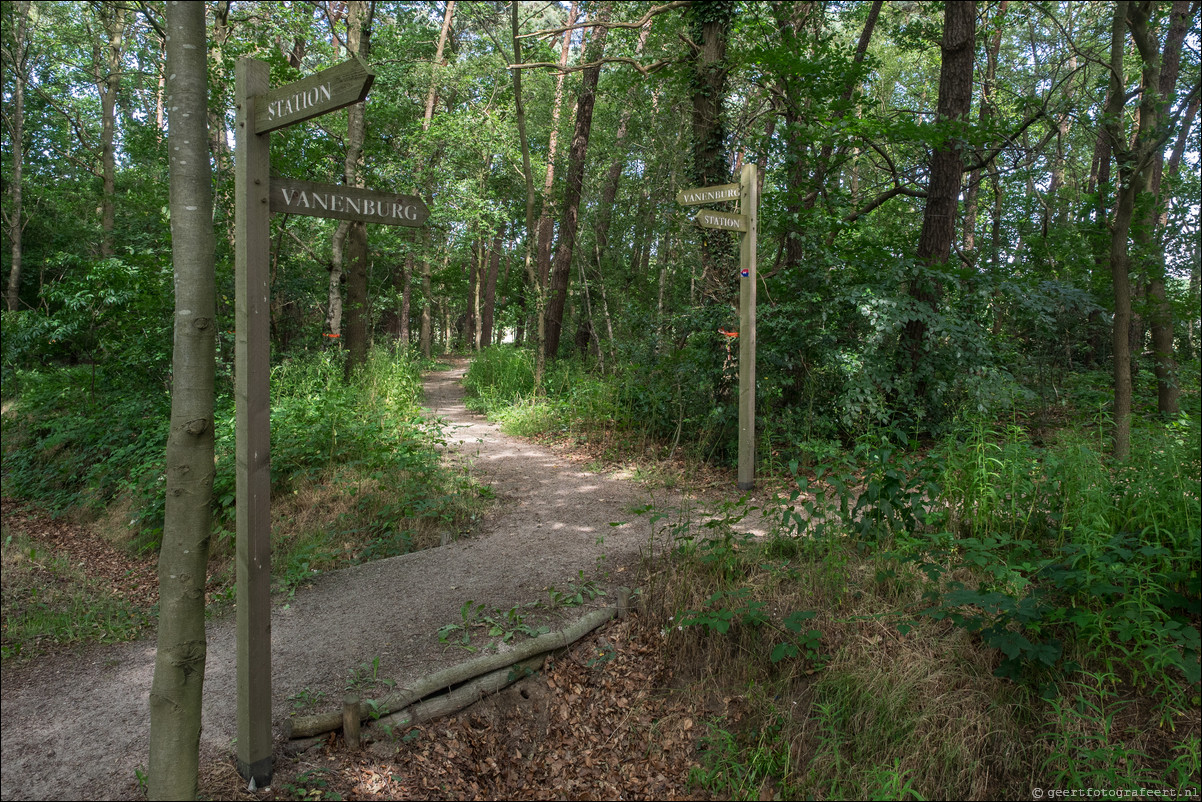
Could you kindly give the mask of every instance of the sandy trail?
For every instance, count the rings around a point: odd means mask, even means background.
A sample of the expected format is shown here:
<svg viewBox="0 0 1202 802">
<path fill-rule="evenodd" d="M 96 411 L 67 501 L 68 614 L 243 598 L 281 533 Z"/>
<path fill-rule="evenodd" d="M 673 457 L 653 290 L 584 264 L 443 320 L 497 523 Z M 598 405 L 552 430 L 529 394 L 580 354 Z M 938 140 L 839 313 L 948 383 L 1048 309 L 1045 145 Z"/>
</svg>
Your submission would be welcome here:
<svg viewBox="0 0 1202 802">
<path fill-rule="evenodd" d="M 439 626 L 460 621 L 460 608 L 467 599 L 504 609 L 546 597 L 546 586 L 566 587 L 582 571 L 612 586 L 625 584 L 629 566 L 649 543 L 650 524 L 629 510 L 640 505 L 680 506 L 679 497 L 588 472 L 546 448 L 501 434 L 496 426 L 464 409 L 461 381 L 467 362 L 426 377 L 426 405 L 431 414 L 446 419 L 449 457 L 468 461 L 479 481 L 491 485 L 500 502 L 475 536 L 436 548 L 328 573 L 290 599 L 272 599 L 273 731 L 280 734 L 296 693 L 325 693 L 325 708 L 340 698 L 349 672 L 378 658 L 380 675 L 402 684 L 468 657 L 462 650 L 447 649 L 435 636 Z M 153 672 L 154 640 L 150 638 L 131 643 L 93 648 L 5 670 L 0 695 L 3 716 L 0 796 L 4 799 L 126 799 L 138 796 L 135 769 L 145 770 L 148 752 L 148 695 Z M 215 758 L 231 754 L 235 735 L 235 621 L 231 614 L 209 622 L 201 755 Z"/>
</svg>

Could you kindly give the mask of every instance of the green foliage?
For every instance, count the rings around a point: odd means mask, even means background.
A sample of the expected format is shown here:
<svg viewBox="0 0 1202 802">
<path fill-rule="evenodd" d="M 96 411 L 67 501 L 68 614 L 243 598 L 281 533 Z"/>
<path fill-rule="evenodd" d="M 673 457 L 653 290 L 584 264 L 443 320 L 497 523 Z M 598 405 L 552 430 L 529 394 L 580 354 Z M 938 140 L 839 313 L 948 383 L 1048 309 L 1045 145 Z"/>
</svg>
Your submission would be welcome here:
<svg viewBox="0 0 1202 802">
<path fill-rule="evenodd" d="M 291 797 L 300 800 L 311 800 L 315 802 L 337 802 L 344 799 L 339 793 L 330 789 L 330 781 L 331 769 L 320 768 L 308 769 L 296 776 L 293 780 L 280 783 L 282 790 Z"/>
<path fill-rule="evenodd" d="M 1180 704 L 1182 685 L 1198 686 L 1202 643 L 1191 615 L 1202 597 L 1199 578 L 1198 443 L 1196 419 L 1182 418 L 1171 427 L 1137 430 L 1131 463 L 1112 470 L 1084 438 L 1067 430 L 1050 450 L 1031 447 L 1015 426 L 999 433 L 977 421 L 945 444 L 945 490 L 953 521 L 963 533 L 958 539 L 916 533 L 907 548 L 925 574 L 935 579 L 961 567 L 972 571 L 973 581 L 954 580 L 927 593 L 936 603 L 925 612 L 976 632 L 1006 655 L 998 671 L 1017 677 L 1024 666 L 1055 667 L 1066 643 L 1071 641 L 1082 657 L 1112 673 L 1120 670 L 1138 687 L 1150 689 L 1170 706 Z"/>
<path fill-rule="evenodd" d="M 525 611 L 543 607 L 542 602 L 531 602 L 505 610 L 468 600 L 460 608 L 461 621 L 449 623 L 439 628 L 436 634 L 442 644 L 458 646 L 470 652 L 476 652 L 480 648 L 471 644 L 472 630 L 480 630 L 487 638 L 501 638 L 490 643 L 493 650 L 501 643 L 508 643 L 518 635 L 535 638 L 551 631 L 546 625 L 533 625 L 525 620 Z"/>
<path fill-rule="evenodd" d="M 273 496 L 286 499 L 300 488 L 329 487 L 336 496 L 323 498 L 340 511 L 325 530 L 296 532 L 280 541 L 273 563 L 282 589 L 290 593 L 320 571 L 340 564 L 401 554 L 416 548 L 425 531 L 459 528 L 477 492 L 466 478 L 451 475 L 440 466 L 436 446 L 442 441 L 438 426 L 422 418 L 417 402 L 421 376 L 414 361 L 378 348 L 348 383 L 335 353 L 298 353 L 272 368 L 272 462 Z M 156 548 L 161 538 L 165 500 L 163 460 L 169 415 L 169 398 L 130 385 L 136 377 L 104 367 L 79 367 L 20 372 L 22 391 L 5 411 L 4 491 L 18 498 L 35 499 L 47 509 L 61 513 L 82 509 L 98 513 L 120 497 L 131 501 L 130 525 L 136 548 Z M 214 532 L 218 549 L 232 550 L 235 509 L 235 422 L 232 398 L 222 394 L 216 404 L 216 471 L 213 488 Z"/>
<path fill-rule="evenodd" d="M 463 380 L 470 408 L 489 413 L 495 408 L 530 396 L 534 389 L 534 363 L 532 351 L 503 345 L 495 345 L 485 349 L 474 357 Z"/>
<path fill-rule="evenodd" d="M 396 681 L 389 678 L 381 677 L 379 672 L 380 664 L 380 659 L 377 655 L 371 661 L 362 663 L 349 672 L 344 688 L 348 691 L 352 690 L 364 693 L 373 692 L 378 688 L 391 689 L 396 685 Z"/>
<path fill-rule="evenodd" d="M 566 588 L 562 590 L 551 585 L 547 589 L 551 607 L 580 606 L 601 596 L 606 595 L 606 591 L 591 580 L 584 580 L 583 569 L 579 569 L 577 582 L 570 582 Z"/>
<path fill-rule="evenodd" d="M 108 368 L 78 366 L 42 372 L 22 371 L 18 374 L 22 392 L 4 413 L 4 491 L 18 498 L 35 499 L 50 512 L 61 513 L 79 507 L 96 513 L 124 492 L 146 498 L 164 494 L 162 466 L 169 418 L 169 399 L 165 393 L 146 392 L 144 387 L 134 392 L 125 375 Z"/>
<path fill-rule="evenodd" d="M 791 798 L 795 790 L 790 784 L 791 766 L 790 751 L 782 721 L 778 719 L 758 730 L 745 734 L 736 734 L 720 726 L 718 721 L 711 722 L 701 744 L 702 766 L 691 768 L 689 776 L 690 783 L 705 789 L 716 797 L 737 800 L 757 800 L 765 798 L 763 790 L 779 786 L 779 798 Z"/>
<path fill-rule="evenodd" d="M 137 381 L 166 385 L 171 346 L 170 266 L 151 254 L 132 254 L 125 258 L 88 259 L 60 252 L 43 267 L 57 278 L 44 284 L 39 308 L 2 313 L 3 336 L 2 367 L 6 398 L 19 388 L 21 372 L 54 362 L 102 364 L 112 369 L 119 365 L 123 374 L 137 374 Z"/>
</svg>

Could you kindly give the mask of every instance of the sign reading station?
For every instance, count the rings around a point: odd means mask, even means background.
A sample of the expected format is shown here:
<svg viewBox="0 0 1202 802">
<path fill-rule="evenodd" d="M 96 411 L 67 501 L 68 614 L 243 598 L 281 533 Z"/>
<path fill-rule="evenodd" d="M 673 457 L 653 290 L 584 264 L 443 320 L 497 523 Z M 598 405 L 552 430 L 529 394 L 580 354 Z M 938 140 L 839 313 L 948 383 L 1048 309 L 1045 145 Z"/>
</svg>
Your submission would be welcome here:
<svg viewBox="0 0 1202 802">
<path fill-rule="evenodd" d="M 701 210 L 694 219 L 695 222 L 705 228 L 742 232 L 748 232 L 748 225 L 746 216 L 739 214 L 735 214 L 705 210 Z"/>
<path fill-rule="evenodd" d="M 270 211 L 272 212 L 414 227 L 422 226 L 430 212 L 418 196 L 392 194 L 363 189 L 296 180 L 273 178 L 270 182 Z"/>
<path fill-rule="evenodd" d="M 739 184 L 724 185 L 683 190 L 677 194 L 676 201 L 682 205 L 698 205 L 740 199 L 740 188 Z"/>
<path fill-rule="evenodd" d="M 353 59 L 303 79 L 267 92 L 255 101 L 255 133 L 263 134 L 328 113 L 363 100 L 369 92 L 375 76 L 357 60 Z"/>
</svg>

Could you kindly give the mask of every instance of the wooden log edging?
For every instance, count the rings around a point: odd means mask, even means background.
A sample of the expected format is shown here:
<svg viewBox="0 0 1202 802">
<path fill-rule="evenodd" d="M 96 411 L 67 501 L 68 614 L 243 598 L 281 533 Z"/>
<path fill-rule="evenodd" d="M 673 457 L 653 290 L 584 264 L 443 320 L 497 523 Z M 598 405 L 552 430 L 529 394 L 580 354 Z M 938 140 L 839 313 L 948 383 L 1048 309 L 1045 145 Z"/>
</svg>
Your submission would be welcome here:
<svg viewBox="0 0 1202 802">
<path fill-rule="evenodd" d="M 614 617 L 624 617 L 629 605 L 630 589 L 618 588 L 617 604 L 590 612 L 560 631 L 549 633 L 516 645 L 507 652 L 485 655 L 424 677 L 379 699 L 360 702 L 358 706 L 359 721 L 363 721 L 374 716 L 381 722 L 397 725 L 420 722 L 458 711 L 486 693 L 494 693 L 541 666 L 546 654 L 566 647 L 593 631 Z M 344 710 L 292 718 L 285 724 L 285 737 L 289 739 L 309 738 L 343 728 Z M 442 694 L 434 699 L 426 699 L 436 694 Z"/>
</svg>

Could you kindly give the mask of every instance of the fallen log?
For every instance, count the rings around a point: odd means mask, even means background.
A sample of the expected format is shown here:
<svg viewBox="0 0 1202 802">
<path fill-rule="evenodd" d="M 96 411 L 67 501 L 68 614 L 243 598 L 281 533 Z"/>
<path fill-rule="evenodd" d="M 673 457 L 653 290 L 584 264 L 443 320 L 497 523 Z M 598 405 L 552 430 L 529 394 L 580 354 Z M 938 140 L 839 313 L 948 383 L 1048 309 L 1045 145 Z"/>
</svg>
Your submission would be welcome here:
<svg viewBox="0 0 1202 802">
<path fill-rule="evenodd" d="M 458 712 L 488 695 L 495 693 L 541 669 L 548 652 L 504 668 L 482 675 L 444 694 L 431 697 L 403 710 L 384 716 L 371 722 L 369 726 L 408 726 L 415 725 Z"/>
<path fill-rule="evenodd" d="M 619 604 L 590 612 L 560 631 L 549 633 L 518 644 L 506 652 L 485 655 L 427 676 L 380 699 L 360 702 L 358 706 L 359 721 L 374 716 L 389 717 L 434 694 L 446 690 L 451 690 L 480 676 L 494 672 L 503 673 L 515 665 L 537 656 L 540 660 L 545 653 L 566 647 L 625 610 L 628 604 L 629 591 L 623 588 L 618 591 Z M 343 711 L 298 717 L 288 720 L 285 734 L 287 739 L 306 738 L 339 729 L 343 726 Z"/>
</svg>

